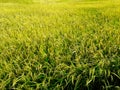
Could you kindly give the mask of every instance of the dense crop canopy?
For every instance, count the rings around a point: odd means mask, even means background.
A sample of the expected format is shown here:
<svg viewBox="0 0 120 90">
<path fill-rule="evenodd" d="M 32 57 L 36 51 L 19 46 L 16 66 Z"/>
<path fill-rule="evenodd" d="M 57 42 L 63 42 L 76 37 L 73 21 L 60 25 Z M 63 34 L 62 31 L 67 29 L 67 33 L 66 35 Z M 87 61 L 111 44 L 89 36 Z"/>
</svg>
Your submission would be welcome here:
<svg viewBox="0 0 120 90">
<path fill-rule="evenodd" d="M 46 90 L 110 90 L 120 90 L 120 1 L 116 0 L 102 0 L 98 1 L 68 0 L 39 0 L 39 3 L 37 0 L 31 1 L 36 3 L 23 4 L 28 0 L 0 0 L 0 17 L 0 90 L 9 89 Z M 22 1 L 22 5 L 20 2 L 20 5 L 18 1 Z"/>
</svg>

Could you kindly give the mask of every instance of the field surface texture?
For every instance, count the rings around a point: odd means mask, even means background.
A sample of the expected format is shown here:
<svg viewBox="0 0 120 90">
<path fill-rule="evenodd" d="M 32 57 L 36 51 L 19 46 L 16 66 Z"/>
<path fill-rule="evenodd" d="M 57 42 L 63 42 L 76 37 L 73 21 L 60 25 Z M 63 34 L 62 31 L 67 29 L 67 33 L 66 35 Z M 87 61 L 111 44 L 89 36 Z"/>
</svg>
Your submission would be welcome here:
<svg viewBox="0 0 120 90">
<path fill-rule="evenodd" d="M 21 90 L 120 90 L 120 0 L 0 0 L 0 90 L 14 90 L 12 89 Z"/>
</svg>

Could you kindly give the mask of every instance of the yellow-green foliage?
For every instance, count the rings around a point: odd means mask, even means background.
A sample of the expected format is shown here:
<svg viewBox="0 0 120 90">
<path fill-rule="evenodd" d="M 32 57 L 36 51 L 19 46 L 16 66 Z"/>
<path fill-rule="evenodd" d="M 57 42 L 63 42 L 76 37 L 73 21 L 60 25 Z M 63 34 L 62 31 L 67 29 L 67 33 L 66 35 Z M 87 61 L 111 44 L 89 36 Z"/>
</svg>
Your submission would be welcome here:
<svg viewBox="0 0 120 90">
<path fill-rule="evenodd" d="M 0 3 L 32 3 L 34 1 L 32 0 L 0 0 Z"/>
<path fill-rule="evenodd" d="M 103 90 L 109 90 L 120 89 L 120 6 L 120 2 L 112 1 L 101 1 L 83 2 L 79 2 L 76 0 L 77 2 L 71 1 L 73 2 L 55 2 L 51 1 L 44 3 L 38 3 L 24 5 L 18 4 L 1 3 L 0 6 L 0 90 L 9 89 L 42 90 Z"/>
</svg>

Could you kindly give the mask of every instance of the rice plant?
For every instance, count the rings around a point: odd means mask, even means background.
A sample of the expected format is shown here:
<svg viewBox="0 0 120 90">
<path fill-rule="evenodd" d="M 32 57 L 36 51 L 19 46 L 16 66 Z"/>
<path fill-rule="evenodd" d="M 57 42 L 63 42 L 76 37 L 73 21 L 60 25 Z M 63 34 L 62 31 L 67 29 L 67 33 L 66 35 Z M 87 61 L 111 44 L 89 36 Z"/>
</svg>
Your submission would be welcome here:
<svg viewBox="0 0 120 90">
<path fill-rule="evenodd" d="M 39 90 L 120 90 L 120 1 L 116 0 L 117 1 L 107 0 L 108 1 L 100 0 L 95 1 L 87 0 L 48 0 L 44 1 L 40 0 L 39 1 L 35 0 L 29 2 L 32 2 L 27 5 L 25 0 L 19 2 L 15 0 L 0 0 L 0 90 L 12 89 Z"/>
</svg>

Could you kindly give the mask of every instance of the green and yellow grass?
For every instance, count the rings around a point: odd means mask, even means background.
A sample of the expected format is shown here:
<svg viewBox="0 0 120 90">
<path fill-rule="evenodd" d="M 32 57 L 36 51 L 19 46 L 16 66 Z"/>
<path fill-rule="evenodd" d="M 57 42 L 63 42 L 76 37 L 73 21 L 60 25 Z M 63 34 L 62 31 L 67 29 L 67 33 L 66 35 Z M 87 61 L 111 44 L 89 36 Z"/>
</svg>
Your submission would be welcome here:
<svg viewBox="0 0 120 90">
<path fill-rule="evenodd" d="M 0 90 L 12 89 L 39 90 L 116 90 L 120 90 L 120 1 L 109 1 L 111 0 L 103 1 L 72 1 L 48 1 L 30 4 L 8 3 L 0 3 Z"/>
</svg>

